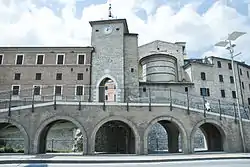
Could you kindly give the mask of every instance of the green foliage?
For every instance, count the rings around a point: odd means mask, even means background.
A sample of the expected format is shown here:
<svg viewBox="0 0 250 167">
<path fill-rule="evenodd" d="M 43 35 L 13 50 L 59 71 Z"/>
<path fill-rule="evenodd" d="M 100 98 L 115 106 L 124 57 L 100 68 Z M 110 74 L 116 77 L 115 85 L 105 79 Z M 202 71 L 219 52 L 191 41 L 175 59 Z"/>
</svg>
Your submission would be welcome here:
<svg viewBox="0 0 250 167">
<path fill-rule="evenodd" d="M 1 147 L 0 148 L 0 153 L 24 153 L 24 150 L 20 149 L 14 149 L 10 147 L 5 147 L 7 146 L 3 147 L 5 146 Z"/>
</svg>

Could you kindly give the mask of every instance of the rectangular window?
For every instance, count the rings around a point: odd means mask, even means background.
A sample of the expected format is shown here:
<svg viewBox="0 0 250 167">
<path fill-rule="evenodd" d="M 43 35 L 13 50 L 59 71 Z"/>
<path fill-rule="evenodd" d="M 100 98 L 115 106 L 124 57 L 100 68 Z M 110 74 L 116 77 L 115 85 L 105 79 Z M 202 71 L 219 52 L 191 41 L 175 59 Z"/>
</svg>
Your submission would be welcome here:
<svg viewBox="0 0 250 167">
<path fill-rule="evenodd" d="M 233 76 L 230 76 L 230 83 L 234 83 L 234 79 Z"/>
<path fill-rule="evenodd" d="M 242 87 L 244 90 L 244 82 L 242 82 Z"/>
<path fill-rule="evenodd" d="M 221 97 L 223 97 L 224 99 L 225 95 L 225 90 L 221 90 Z"/>
<path fill-rule="evenodd" d="M 232 97 L 235 98 L 236 98 L 236 91 L 232 91 Z"/>
<path fill-rule="evenodd" d="M 57 96 L 61 96 L 62 94 L 62 86 L 55 86 L 55 95 Z"/>
<path fill-rule="evenodd" d="M 228 69 L 232 69 L 232 64 L 230 63 L 228 63 Z"/>
<path fill-rule="evenodd" d="M 0 65 L 3 64 L 3 55 L 1 53 L 0 58 Z"/>
<path fill-rule="evenodd" d="M 56 80 L 62 80 L 62 73 L 57 73 L 56 76 Z"/>
<path fill-rule="evenodd" d="M 58 54 L 57 57 L 57 64 L 64 64 L 64 54 Z"/>
<path fill-rule="evenodd" d="M 78 96 L 82 96 L 84 91 L 84 87 L 82 86 L 77 86 L 76 89 L 76 95 Z"/>
<path fill-rule="evenodd" d="M 85 64 L 85 55 L 83 54 L 79 54 L 78 57 L 78 64 Z"/>
<path fill-rule="evenodd" d="M 36 85 L 35 87 L 34 85 L 34 95 L 36 96 L 40 96 L 41 94 L 41 87 Z"/>
<path fill-rule="evenodd" d="M 44 64 L 44 55 L 43 54 L 39 54 L 38 56 L 37 54 L 37 59 L 36 64 Z"/>
<path fill-rule="evenodd" d="M 16 58 L 16 64 L 23 64 L 23 59 L 24 55 L 17 55 Z"/>
<path fill-rule="evenodd" d="M 200 88 L 200 95 L 203 96 L 210 96 L 210 93 L 209 88 Z"/>
<path fill-rule="evenodd" d="M 217 67 L 220 68 L 221 68 L 221 62 L 219 61 L 217 61 Z"/>
<path fill-rule="evenodd" d="M 20 80 L 21 74 L 22 73 L 15 73 L 14 80 Z"/>
<path fill-rule="evenodd" d="M 78 73 L 77 76 L 77 80 L 83 80 L 83 73 Z"/>
<path fill-rule="evenodd" d="M 242 69 L 240 69 L 240 75 L 242 75 Z"/>
<path fill-rule="evenodd" d="M 188 92 L 188 87 L 185 87 L 185 92 Z"/>
<path fill-rule="evenodd" d="M 250 98 L 248 98 L 248 105 L 250 105 Z"/>
<path fill-rule="evenodd" d="M 43 74 L 39 73 L 36 73 L 35 80 L 41 80 L 41 75 Z"/>
<path fill-rule="evenodd" d="M 14 96 L 18 96 L 20 91 L 20 86 L 16 85 L 12 86 L 12 95 Z"/>
<path fill-rule="evenodd" d="M 202 80 L 206 80 L 206 74 L 203 72 L 201 72 L 201 78 Z"/>
<path fill-rule="evenodd" d="M 249 71 L 247 71 L 247 76 L 249 79 Z"/>
<path fill-rule="evenodd" d="M 219 81 L 222 82 L 223 82 L 223 75 L 219 75 Z"/>
</svg>

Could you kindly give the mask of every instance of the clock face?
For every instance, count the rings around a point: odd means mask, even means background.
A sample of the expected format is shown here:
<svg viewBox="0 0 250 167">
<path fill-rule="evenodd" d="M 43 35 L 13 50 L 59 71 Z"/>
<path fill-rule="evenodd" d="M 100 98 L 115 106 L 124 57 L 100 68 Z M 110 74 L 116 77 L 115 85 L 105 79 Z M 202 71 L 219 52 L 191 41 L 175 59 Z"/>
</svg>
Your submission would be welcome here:
<svg viewBox="0 0 250 167">
<path fill-rule="evenodd" d="M 109 34 L 112 33 L 113 29 L 112 26 L 108 26 L 104 27 L 104 32 L 105 34 Z"/>
</svg>

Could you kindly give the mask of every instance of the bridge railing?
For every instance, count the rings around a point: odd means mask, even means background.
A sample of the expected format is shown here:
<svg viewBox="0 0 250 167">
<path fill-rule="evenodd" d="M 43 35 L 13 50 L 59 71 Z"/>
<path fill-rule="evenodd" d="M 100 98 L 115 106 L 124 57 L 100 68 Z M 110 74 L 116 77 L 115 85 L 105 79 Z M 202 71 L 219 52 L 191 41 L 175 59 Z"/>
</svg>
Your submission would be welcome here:
<svg viewBox="0 0 250 167">
<path fill-rule="evenodd" d="M 157 103 L 168 104 L 172 107 L 174 105 L 178 105 L 186 107 L 188 112 L 190 108 L 204 110 L 204 117 L 208 111 L 209 112 L 219 113 L 221 115 L 228 115 L 233 116 L 236 118 L 238 117 L 237 110 L 236 100 L 227 98 L 212 98 L 208 96 L 200 96 L 191 92 L 181 92 L 181 91 L 168 88 L 120 88 L 118 89 L 114 87 L 99 87 L 97 91 L 95 86 L 87 87 L 89 86 L 83 86 L 85 88 L 68 85 L 64 85 L 60 88 L 55 88 L 55 86 L 44 86 L 37 88 L 31 88 L 19 90 L 15 90 L 0 92 L 0 109 L 6 108 L 10 108 L 19 106 L 32 105 L 40 103 L 53 102 L 55 103 L 59 101 L 64 102 L 79 102 L 77 103 L 86 102 L 101 102 L 104 106 L 111 102 L 124 102 L 128 104 L 131 103 L 148 103 L 149 105 Z M 250 107 L 246 106 L 240 105 L 241 114 L 243 118 L 249 119 Z M 90 91 L 93 97 L 89 96 Z M 96 100 L 98 96 L 98 100 Z"/>
</svg>

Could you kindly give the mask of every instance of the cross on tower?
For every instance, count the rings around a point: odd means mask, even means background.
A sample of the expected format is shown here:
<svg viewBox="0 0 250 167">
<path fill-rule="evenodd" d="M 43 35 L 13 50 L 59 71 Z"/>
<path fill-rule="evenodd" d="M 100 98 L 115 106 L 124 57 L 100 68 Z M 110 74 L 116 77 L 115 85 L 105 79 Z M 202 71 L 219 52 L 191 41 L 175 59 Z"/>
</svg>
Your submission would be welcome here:
<svg viewBox="0 0 250 167">
<path fill-rule="evenodd" d="M 109 0 L 109 12 L 108 16 L 109 18 L 113 18 L 112 13 L 111 0 Z"/>
</svg>

